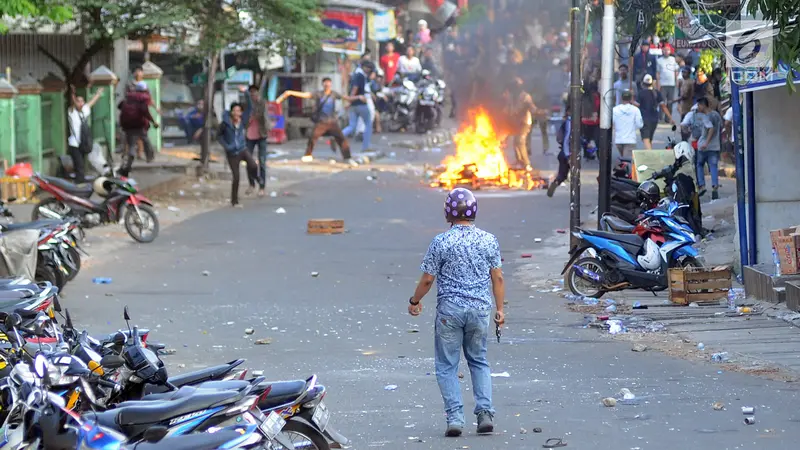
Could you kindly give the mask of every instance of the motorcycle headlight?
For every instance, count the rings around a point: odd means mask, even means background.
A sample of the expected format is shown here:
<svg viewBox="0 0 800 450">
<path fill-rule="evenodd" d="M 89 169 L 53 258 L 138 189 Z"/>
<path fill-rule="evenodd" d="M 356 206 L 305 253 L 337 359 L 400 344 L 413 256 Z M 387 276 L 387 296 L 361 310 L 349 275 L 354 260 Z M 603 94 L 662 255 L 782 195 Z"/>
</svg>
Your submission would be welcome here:
<svg viewBox="0 0 800 450">
<path fill-rule="evenodd" d="M 63 386 L 70 385 L 78 381 L 80 377 L 73 375 L 65 375 L 64 372 L 68 370 L 68 366 L 54 365 L 48 359 L 48 372 L 47 372 L 49 384 L 52 386 Z"/>
</svg>

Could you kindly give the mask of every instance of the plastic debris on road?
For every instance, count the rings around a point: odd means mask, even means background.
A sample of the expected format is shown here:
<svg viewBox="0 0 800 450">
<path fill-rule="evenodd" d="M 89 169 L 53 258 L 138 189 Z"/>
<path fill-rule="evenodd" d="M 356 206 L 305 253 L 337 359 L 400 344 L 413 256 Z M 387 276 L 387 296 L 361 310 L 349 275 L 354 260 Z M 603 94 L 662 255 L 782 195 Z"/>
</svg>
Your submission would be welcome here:
<svg viewBox="0 0 800 450">
<path fill-rule="evenodd" d="M 272 343 L 272 339 L 266 338 L 262 339 L 259 339 L 255 341 L 254 342 L 255 345 L 268 345 Z"/>
<path fill-rule="evenodd" d="M 500 373 L 491 373 L 491 377 L 496 378 L 510 378 L 510 374 L 507 372 L 502 372 Z"/>
<path fill-rule="evenodd" d="M 647 351 L 648 347 L 646 345 L 642 344 L 636 344 L 632 347 L 632 351 L 635 352 L 643 352 Z"/>
<path fill-rule="evenodd" d="M 613 319 L 607 321 L 609 328 L 609 333 L 613 335 L 616 334 L 621 334 L 626 332 L 626 331 L 621 320 Z"/>
<path fill-rule="evenodd" d="M 521 258 L 532 258 L 533 255 L 528 253 L 524 253 L 526 254 L 521 254 Z"/>
<path fill-rule="evenodd" d="M 712 404 L 712 409 L 716 411 L 720 411 L 724 410 L 724 404 L 721 402 L 716 402 Z"/>
<path fill-rule="evenodd" d="M 246 335 L 253 335 L 255 331 L 253 328 L 246 328 L 244 331 Z"/>
<path fill-rule="evenodd" d="M 606 312 L 616 312 L 616 305 L 611 305 L 607 307 L 605 309 Z"/>
<path fill-rule="evenodd" d="M 208 277 L 206 276 L 210 276 L 211 272 L 207 270 L 203 270 L 205 271 L 202 271 L 202 275 Z"/>
<path fill-rule="evenodd" d="M 705 347 L 703 343 L 698 343 L 697 345 L 697 349 L 700 350 L 704 350 Z"/>
<path fill-rule="evenodd" d="M 721 352 L 719 353 L 714 353 L 711 357 L 712 361 L 717 362 L 725 362 L 729 361 L 730 358 L 728 352 Z"/>
<path fill-rule="evenodd" d="M 384 388 L 384 390 L 389 391 L 393 391 L 397 389 L 399 387 L 396 385 L 386 385 Z"/>
<path fill-rule="evenodd" d="M 316 278 L 317 277 L 319 276 L 319 272 L 311 272 L 311 276 Z"/>
<path fill-rule="evenodd" d="M 612 397 L 608 397 L 601 400 L 604 406 L 609 407 L 615 407 L 617 404 L 617 400 Z"/>
<path fill-rule="evenodd" d="M 112 278 L 111 278 L 95 277 L 97 278 L 93 278 L 92 282 L 95 284 L 111 284 L 112 282 Z"/>
<path fill-rule="evenodd" d="M 175 212 L 179 212 L 180 210 L 181 209 L 175 206 L 169 206 L 166 208 L 170 211 Z"/>
<path fill-rule="evenodd" d="M 276 212 L 274 213 L 279 214 L 286 214 L 286 210 L 282 207 L 280 207 L 274 211 Z"/>
<path fill-rule="evenodd" d="M 277 192 L 273 191 L 271 192 L 270 192 L 269 196 L 272 198 L 276 198 L 278 196 Z"/>
<path fill-rule="evenodd" d="M 535 238 L 534 241 L 536 243 L 541 243 L 542 241 L 542 239 L 540 238 Z"/>
</svg>

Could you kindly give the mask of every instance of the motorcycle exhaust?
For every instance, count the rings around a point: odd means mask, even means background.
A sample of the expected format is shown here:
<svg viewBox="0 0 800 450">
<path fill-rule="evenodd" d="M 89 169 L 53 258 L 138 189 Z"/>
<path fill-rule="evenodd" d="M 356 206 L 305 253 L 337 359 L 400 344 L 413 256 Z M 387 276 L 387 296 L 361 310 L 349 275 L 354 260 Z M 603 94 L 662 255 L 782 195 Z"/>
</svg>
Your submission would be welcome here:
<svg viewBox="0 0 800 450">
<path fill-rule="evenodd" d="M 585 280 L 597 283 L 601 283 L 601 276 L 595 272 L 585 268 L 577 265 L 573 265 L 574 270 L 575 270 L 579 277 Z"/>
</svg>

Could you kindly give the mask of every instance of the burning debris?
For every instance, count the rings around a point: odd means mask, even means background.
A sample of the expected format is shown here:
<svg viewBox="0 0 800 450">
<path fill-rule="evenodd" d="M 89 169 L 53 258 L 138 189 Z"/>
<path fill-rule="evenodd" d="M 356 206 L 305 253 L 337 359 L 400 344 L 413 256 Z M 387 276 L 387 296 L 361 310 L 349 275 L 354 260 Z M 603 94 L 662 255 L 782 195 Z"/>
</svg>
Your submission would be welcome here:
<svg viewBox="0 0 800 450">
<path fill-rule="evenodd" d="M 431 183 L 431 187 L 439 187 L 449 190 L 460 186 L 475 190 L 488 187 L 531 190 L 537 188 L 545 188 L 547 184 L 546 180 L 540 177 L 537 171 L 528 171 L 523 168 L 512 168 L 507 164 L 503 150 L 506 136 L 499 136 L 489 115 L 483 108 L 470 113 L 471 122 L 463 127 L 454 138 L 457 154 L 445 158 L 437 170 L 436 181 Z"/>
</svg>

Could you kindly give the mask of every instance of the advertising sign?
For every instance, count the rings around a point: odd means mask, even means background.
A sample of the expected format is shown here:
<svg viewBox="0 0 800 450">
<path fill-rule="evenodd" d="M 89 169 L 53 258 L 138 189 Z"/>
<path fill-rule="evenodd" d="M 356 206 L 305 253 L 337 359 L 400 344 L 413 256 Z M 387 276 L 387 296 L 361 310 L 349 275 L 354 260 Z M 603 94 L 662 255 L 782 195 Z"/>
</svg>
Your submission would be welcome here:
<svg viewBox="0 0 800 450">
<path fill-rule="evenodd" d="M 323 12 L 321 20 L 324 25 L 340 32 L 344 35 L 328 40 L 324 40 L 322 47 L 324 51 L 357 55 L 363 54 L 365 49 L 365 14 L 361 11 L 349 11 L 328 9 Z"/>
</svg>

